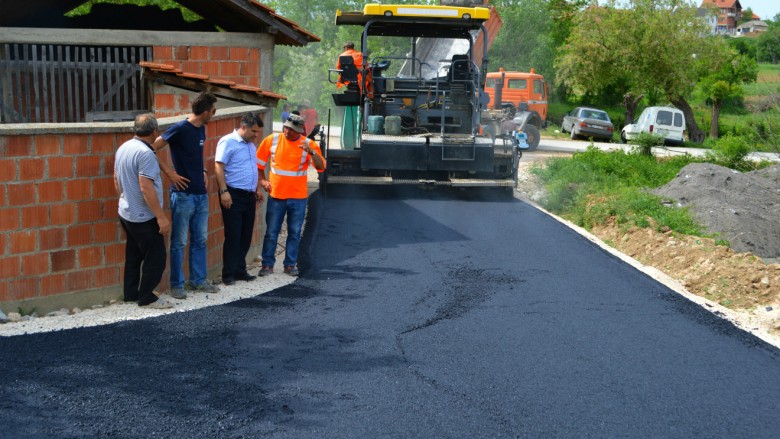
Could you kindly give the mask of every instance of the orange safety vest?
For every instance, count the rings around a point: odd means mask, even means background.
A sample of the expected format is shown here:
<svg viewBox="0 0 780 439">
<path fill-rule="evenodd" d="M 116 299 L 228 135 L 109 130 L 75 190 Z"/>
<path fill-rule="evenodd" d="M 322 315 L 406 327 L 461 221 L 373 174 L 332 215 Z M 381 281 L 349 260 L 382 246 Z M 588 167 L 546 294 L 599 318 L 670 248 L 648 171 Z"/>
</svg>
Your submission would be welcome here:
<svg viewBox="0 0 780 439">
<path fill-rule="evenodd" d="M 277 133 L 266 137 L 261 143 L 256 154 L 258 170 L 264 171 L 266 167 L 270 162 L 269 178 L 271 185 L 271 197 L 279 199 L 302 199 L 308 197 L 308 166 L 313 163 L 311 157 L 301 146 L 308 142 L 310 147 L 319 155 L 323 156 L 319 146 L 314 142 L 302 135 L 295 141 L 290 141 L 282 134 Z"/>
</svg>

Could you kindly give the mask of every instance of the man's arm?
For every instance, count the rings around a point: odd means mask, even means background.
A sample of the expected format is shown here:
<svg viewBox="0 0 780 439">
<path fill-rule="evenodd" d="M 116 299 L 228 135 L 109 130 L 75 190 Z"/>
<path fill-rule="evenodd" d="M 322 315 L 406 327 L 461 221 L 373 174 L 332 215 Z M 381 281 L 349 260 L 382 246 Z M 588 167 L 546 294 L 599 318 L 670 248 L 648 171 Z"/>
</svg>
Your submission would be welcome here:
<svg viewBox="0 0 780 439">
<path fill-rule="evenodd" d="M 139 183 L 142 194 L 147 205 L 156 217 L 160 230 L 160 234 L 164 235 L 169 233 L 171 229 L 171 222 L 165 214 L 161 206 L 152 180 L 146 177 L 139 175 Z"/>
<path fill-rule="evenodd" d="M 185 190 L 188 186 L 190 180 L 178 174 L 173 167 L 161 160 L 159 160 L 159 165 L 162 173 L 165 174 L 178 190 Z M 169 145 L 167 141 L 162 136 L 158 136 L 152 145 L 152 148 L 157 152 L 163 149 Z"/>
<path fill-rule="evenodd" d="M 227 190 L 226 178 L 224 171 L 225 164 L 219 161 L 215 161 L 215 174 L 218 185 L 220 203 L 225 209 L 229 209 L 232 205 L 232 197 Z"/>
<path fill-rule="evenodd" d="M 118 177 L 116 171 L 114 171 L 113 177 L 115 189 L 116 193 L 118 197 L 121 197 L 122 193 L 121 187 L 119 183 Z"/>
<path fill-rule="evenodd" d="M 302 147 L 309 154 L 312 159 L 313 164 L 315 168 L 319 171 L 323 171 L 325 169 L 325 165 L 324 158 L 316 152 L 316 150 L 310 146 L 311 145 L 306 141 Z"/>
</svg>

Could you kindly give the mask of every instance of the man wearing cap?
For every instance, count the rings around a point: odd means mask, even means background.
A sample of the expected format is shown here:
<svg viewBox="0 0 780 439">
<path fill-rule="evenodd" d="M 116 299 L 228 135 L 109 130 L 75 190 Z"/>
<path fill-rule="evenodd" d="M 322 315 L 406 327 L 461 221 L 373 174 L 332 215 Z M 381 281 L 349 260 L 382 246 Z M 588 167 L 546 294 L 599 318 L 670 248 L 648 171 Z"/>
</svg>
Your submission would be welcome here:
<svg viewBox="0 0 780 439">
<path fill-rule="evenodd" d="M 279 233 L 286 215 L 287 221 L 287 236 L 285 256 L 283 263 L 285 273 L 294 276 L 299 274 L 297 260 L 302 228 L 305 216 L 308 193 L 308 168 L 311 163 L 319 173 L 325 169 L 325 162 L 318 144 L 305 136 L 305 121 L 300 115 L 291 114 L 284 123 L 282 134 L 275 133 L 265 138 L 261 143 L 257 151 L 257 166 L 259 170 L 259 185 L 270 194 L 267 205 L 266 216 L 266 231 L 263 242 L 262 257 L 262 267 L 258 274 L 263 277 L 272 273 L 276 261 L 275 254 Z M 268 180 L 265 171 L 268 166 Z"/>
<path fill-rule="evenodd" d="M 259 174 L 256 165 L 256 141 L 262 133 L 263 122 L 258 114 L 249 112 L 243 115 L 239 128 L 221 138 L 217 145 L 215 159 L 215 174 L 219 189 L 219 194 L 224 230 L 222 281 L 224 285 L 232 285 L 236 280 L 249 281 L 257 278 L 246 271 L 246 256 L 251 244 L 255 221 L 255 205 L 264 198 L 258 182 Z"/>
</svg>

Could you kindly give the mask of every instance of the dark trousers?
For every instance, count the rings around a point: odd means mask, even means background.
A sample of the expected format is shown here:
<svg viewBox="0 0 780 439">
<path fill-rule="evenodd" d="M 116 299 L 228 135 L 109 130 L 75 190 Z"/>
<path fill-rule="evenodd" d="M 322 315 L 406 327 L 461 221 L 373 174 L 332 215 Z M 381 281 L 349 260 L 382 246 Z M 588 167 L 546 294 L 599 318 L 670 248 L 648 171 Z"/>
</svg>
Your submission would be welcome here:
<svg viewBox="0 0 780 439">
<path fill-rule="evenodd" d="M 232 206 L 228 209 L 221 207 L 224 228 L 223 261 L 222 278 L 229 280 L 246 273 L 246 256 L 250 247 L 254 228 L 256 207 L 256 192 L 227 187 L 232 199 Z"/>
<path fill-rule="evenodd" d="M 127 238 L 126 247 L 126 257 L 124 279 L 124 301 L 137 301 L 140 306 L 155 302 L 158 298 L 153 292 L 154 288 L 159 284 L 166 266 L 167 255 L 163 236 L 159 232 L 159 226 L 156 219 L 140 223 L 130 222 L 120 217 L 121 224 L 126 233 Z"/>
</svg>

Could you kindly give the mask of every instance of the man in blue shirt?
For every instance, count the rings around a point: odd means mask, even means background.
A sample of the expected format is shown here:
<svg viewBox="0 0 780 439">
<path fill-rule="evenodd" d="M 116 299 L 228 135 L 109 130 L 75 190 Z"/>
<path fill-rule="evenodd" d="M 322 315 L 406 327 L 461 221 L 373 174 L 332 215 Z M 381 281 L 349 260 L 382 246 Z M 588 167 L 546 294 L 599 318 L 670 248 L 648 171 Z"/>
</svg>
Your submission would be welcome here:
<svg viewBox="0 0 780 439">
<path fill-rule="evenodd" d="M 158 298 L 153 291 L 162 277 L 166 262 L 166 253 L 164 235 L 170 232 L 171 223 L 162 209 L 162 181 L 157 157 L 149 142 L 154 141 L 158 125 L 156 119 L 150 114 L 140 114 L 134 120 L 134 138 L 122 144 L 115 154 L 114 173 L 114 186 L 119 197 L 118 210 L 119 220 L 126 233 L 126 256 L 124 278 L 124 300 L 128 302 L 137 301 L 139 306 L 162 309 L 173 307 L 172 303 L 163 295 Z"/>
<path fill-rule="evenodd" d="M 188 118 L 169 127 L 153 144 L 154 149 L 158 150 L 170 145 L 174 169 L 160 161 L 161 168 L 172 182 L 170 197 L 170 204 L 172 211 L 172 228 L 170 256 L 170 277 L 171 295 L 178 300 L 188 297 L 184 289 L 216 293 L 218 289 L 207 281 L 207 231 L 209 208 L 207 189 L 208 174 L 204 165 L 204 146 L 206 138 L 206 126 L 216 112 L 216 98 L 212 93 L 201 92 L 192 103 L 192 113 Z M 189 281 L 185 284 L 183 268 L 183 254 L 189 235 L 190 239 L 189 256 Z"/>
<path fill-rule="evenodd" d="M 251 244 L 255 220 L 255 205 L 264 199 L 258 183 L 259 172 L 256 163 L 256 141 L 261 136 L 263 123 L 258 114 L 246 113 L 242 118 L 239 129 L 221 138 L 217 145 L 215 157 L 215 174 L 219 187 L 219 194 L 224 230 L 222 282 L 226 285 L 232 285 L 236 280 L 251 281 L 257 277 L 248 273 L 246 267 L 246 256 Z"/>
</svg>

